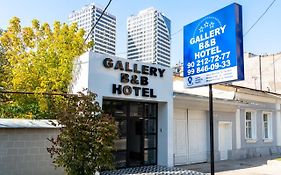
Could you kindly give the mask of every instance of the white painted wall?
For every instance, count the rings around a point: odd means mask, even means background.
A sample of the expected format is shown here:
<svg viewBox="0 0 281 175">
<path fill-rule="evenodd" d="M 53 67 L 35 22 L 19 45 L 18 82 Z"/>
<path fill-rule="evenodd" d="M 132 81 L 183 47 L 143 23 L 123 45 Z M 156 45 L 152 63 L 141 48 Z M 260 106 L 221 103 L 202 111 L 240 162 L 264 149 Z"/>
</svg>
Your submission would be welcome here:
<svg viewBox="0 0 281 175">
<path fill-rule="evenodd" d="M 207 161 L 207 129 L 206 125 L 207 121 L 207 115 L 205 111 L 195 110 L 191 110 L 175 108 L 174 117 L 174 150 L 175 158 L 174 163 L 177 165 L 203 162 Z"/>
<path fill-rule="evenodd" d="M 78 63 L 81 63 L 80 71 L 75 70 L 77 79 L 73 83 L 72 91 L 75 92 L 81 91 L 83 88 L 87 88 L 97 94 L 98 96 L 96 100 L 102 105 L 103 98 L 126 100 L 131 100 L 155 102 L 158 103 L 158 156 L 157 160 L 159 165 L 172 166 L 173 164 L 173 96 L 172 69 L 154 64 L 149 64 L 130 60 L 108 55 L 91 52 L 87 52 L 78 59 Z M 150 75 L 139 74 L 112 68 L 106 68 L 103 64 L 104 58 L 111 58 L 113 62 L 120 61 L 124 64 L 127 62 L 130 66 L 137 64 L 139 71 L 143 65 L 150 67 L 154 67 L 158 69 L 165 69 L 163 77 Z M 134 94 L 129 95 L 119 94 L 112 94 L 112 88 L 113 84 L 119 84 L 123 86 L 127 85 L 132 86 L 137 86 L 139 87 L 153 89 L 154 93 L 157 97 L 156 98 L 137 96 Z M 148 77 L 148 85 L 137 85 L 130 83 L 121 83 L 121 73 L 128 73 L 130 76 L 137 75 L 139 79 L 141 75 Z"/>
<path fill-rule="evenodd" d="M 86 88 L 88 88 L 89 70 L 89 52 L 86 52 L 74 62 L 74 66 L 73 79 L 71 87 L 71 91 L 75 93 L 81 91 Z"/>
</svg>

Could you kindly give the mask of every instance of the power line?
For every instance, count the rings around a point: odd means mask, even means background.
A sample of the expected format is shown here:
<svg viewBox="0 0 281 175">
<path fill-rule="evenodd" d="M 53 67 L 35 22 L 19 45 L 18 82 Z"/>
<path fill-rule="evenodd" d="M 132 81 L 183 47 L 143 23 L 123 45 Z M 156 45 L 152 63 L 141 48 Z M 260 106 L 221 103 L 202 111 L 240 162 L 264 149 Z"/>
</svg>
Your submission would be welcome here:
<svg viewBox="0 0 281 175">
<path fill-rule="evenodd" d="M 43 95 L 58 96 L 77 96 L 77 94 L 63 93 L 47 92 L 35 92 L 19 91 L 12 91 L 0 90 L 0 94 L 17 94 L 24 95 L 22 94 L 29 95 Z"/>
<path fill-rule="evenodd" d="M 260 20 L 268 11 L 272 6 L 275 2 L 277 0 L 273 0 L 269 6 L 267 8 L 261 15 L 257 20 L 247 31 L 243 36 L 244 38 L 252 29 Z M 172 36 L 173 36 L 178 33 L 182 31 L 183 30 L 182 28 L 172 34 L 171 35 L 171 39 L 172 41 Z M 118 55 L 128 53 L 126 52 L 122 52 L 120 53 L 115 54 Z"/>
<path fill-rule="evenodd" d="M 107 5 L 102 12 L 102 13 L 99 17 L 98 19 L 94 25 L 91 29 L 86 38 L 84 41 L 85 42 L 86 42 L 88 38 L 96 26 L 103 15 L 109 6 L 112 1 L 113 0 L 109 0 L 108 4 Z"/>
<path fill-rule="evenodd" d="M 178 33 L 182 31 L 183 29 L 182 28 L 180 29 L 172 34 L 171 33 L 171 38 L 172 40 L 172 36 L 173 36 Z"/>
<path fill-rule="evenodd" d="M 243 36 L 244 38 L 251 30 L 259 21 L 267 12 L 269 10 L 276 0 L 273 0 L 269 6 L 267 8 L 263 14 L 262 12 L 262 14 L 257 20 L 247 31 Z"/>
</svg>

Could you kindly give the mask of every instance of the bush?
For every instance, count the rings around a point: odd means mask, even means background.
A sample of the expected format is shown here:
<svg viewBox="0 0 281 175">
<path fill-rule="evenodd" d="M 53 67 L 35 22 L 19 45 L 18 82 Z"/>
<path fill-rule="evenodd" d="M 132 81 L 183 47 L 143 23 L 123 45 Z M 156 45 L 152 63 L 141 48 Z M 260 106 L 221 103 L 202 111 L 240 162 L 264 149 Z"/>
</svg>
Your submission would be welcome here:
<svg viewBox="0 0 281 175">
<path fill-rule="evenodd" d="M 66 98 L 65 104 L 63 108 L 58 110 L 57 117 L 58 124 L 62 126 L 60 134 L 55 138 L 48 139 L 51 141 L 52 145 L 48 150 L 52 157 L 56 166 L 64 168 L 69 175 L 91 175 L 98 171 L 106 169 L 113 169 L 113 156 L 112 154 L 114 142 L 117 136 L 117 128 L 112 117 L 104 113 L 99 105 L 95 100 L 96 94 L 88 91 L 86 95 L 80 92 L 77 96 L 73 95 Z"/>
</svg>

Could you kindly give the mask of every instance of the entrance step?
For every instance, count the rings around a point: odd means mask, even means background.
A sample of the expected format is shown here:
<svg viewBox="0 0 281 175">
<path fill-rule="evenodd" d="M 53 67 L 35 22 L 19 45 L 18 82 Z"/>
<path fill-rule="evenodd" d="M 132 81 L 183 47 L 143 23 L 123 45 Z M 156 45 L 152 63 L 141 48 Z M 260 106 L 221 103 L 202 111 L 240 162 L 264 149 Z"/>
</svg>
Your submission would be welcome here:
<svg viewBox="0 0 281 175">
<path fill-rule="evenodd" d="M 111 171 L 105 171 L 100 173 L 100 175 L 207 175 L 207 174 L 190 170 L 184 170 L 179 168 L 173 167 L 168 167 L 156 165 L 152 165 L 154 166 L 144 166 L 140 167 L 128 168 Z"/>
</svg>

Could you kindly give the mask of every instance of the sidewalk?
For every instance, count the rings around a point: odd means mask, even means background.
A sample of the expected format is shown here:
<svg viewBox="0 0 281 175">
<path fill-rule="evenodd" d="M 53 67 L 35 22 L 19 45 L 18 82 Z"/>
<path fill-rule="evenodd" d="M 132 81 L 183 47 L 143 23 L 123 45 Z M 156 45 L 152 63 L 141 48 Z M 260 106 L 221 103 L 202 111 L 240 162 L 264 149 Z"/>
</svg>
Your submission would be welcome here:
<svg viewBox="0 0 281 175">
<path fill-rule="evenodd" d="M 270 160 L 274 159 L 278 157 L 281 157 L 280 155 L 276 155 L 274 156 L 267 156 L 248 159 L 238 160 L 231 160 L 221 161 L 215 162 L 215 169 L 216 175 L 237 175 L 241 174 L 250 175 L 280 175 L 281 173 L 281 161 L 278 163 L 267 165 L 267 161 Z M 181 166 L 177 166 L 178 168 L 192 170 L 204 173 L 210 173 L 210 163 L 200 163 L 202 164 L 185 165 Z"/>
<path fill-rule="evenodd" d="M 118 170 L 101 172 L 100 175 L 207 175 L 203 173 L 190 170 L 186 170 L 175 167 L 168 167 L 156 165 L 152 165 L 154 166 L 147 166 L 131 168 L 120 169 Z"/>
</svg>

